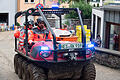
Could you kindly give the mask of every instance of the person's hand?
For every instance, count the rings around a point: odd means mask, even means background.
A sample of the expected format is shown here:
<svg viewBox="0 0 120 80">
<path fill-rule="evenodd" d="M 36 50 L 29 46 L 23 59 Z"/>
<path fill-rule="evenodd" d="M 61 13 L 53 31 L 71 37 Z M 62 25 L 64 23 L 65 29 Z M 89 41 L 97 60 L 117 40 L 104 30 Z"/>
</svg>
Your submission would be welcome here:
<svg viewBox="0 0 120 80">
<path fill-rule="evenodd" d="M 33 42 L 34 41 L 30 40 L 27 42 L 31 45 Z"/>
</svg>

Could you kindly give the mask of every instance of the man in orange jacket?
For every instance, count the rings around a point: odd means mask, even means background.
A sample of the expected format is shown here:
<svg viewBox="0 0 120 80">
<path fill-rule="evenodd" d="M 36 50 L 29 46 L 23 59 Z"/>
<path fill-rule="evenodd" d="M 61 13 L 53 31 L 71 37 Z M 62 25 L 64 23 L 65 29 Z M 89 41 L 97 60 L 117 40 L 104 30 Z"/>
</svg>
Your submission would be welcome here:
<svg viewBox="0 0 120 80">
<path fill-rule="evenodd" d="M 19 38 L 19 44 L 18 44 L 22 49 L 24 46 L 25 32 L 26 26 L 23 26 L 25 27 L 20 30 L 21 31 L 17 30 L 15 31 L 14 36 L 17 38 Z M 31 39 L 33 42 L 34 35 L 32 29 L 31 31 L 32 27 L 33 29 L 34 23 L 32 20 L 27 23 L 29 23 L 28 30 L 28 43 L 31 44 Z"/>
<path fill-rule="evenodd" d="M 37 28 L 35 28 L 33 29 L 34 37 L 34 41 L 40 41 L 51 40 L 52 39 L 52 35 L 50 31 L 48 31 L 48 30 L 43 20 L 42 20 L 38 18 L 37 21 Z"/>
</svg>

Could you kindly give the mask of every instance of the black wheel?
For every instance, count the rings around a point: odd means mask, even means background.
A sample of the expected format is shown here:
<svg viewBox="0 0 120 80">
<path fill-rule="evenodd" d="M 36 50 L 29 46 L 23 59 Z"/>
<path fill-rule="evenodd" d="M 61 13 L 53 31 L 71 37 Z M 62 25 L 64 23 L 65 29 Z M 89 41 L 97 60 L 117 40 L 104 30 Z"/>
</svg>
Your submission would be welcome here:
<svg viewBox="0 0 120 80">
<path fill-rule="evenodd" d="M 28 69 L 30 73 L 31 78 L 30 76 L 31 80 L 46 80 L 47 78 L 47 77 L 43 69 L 36 66 L 32 64 L 28 66 Z"/>
<path fill-rule="evenodd" d="M 29 70 L 27 69 L 25 72 L 25 80 L 32 80 L 31 77 Z"/>
<path fill-rule="evenodd" d="M 23 67 L 22 72 L 22 77 L 23 79 L 21 80 L 28 80 L 27 77 L 27 73 L 28 73 L 27 69 L 29 64 L 31 64 L 27 61 L 24 61 L 22 64 L 22 69 Z"/>
<path fill-rule="evenodd" d="M 24 66 L 25 66 L 24 69 L 24 71 L 23 80 L 33 80 L 32 77 L 32 72 L 31 69 L 32 71 L 32 66 L 31 65 L 33 64 L 28 64 L 28 62 L 26 62 Z M 30 69 L 30 67 L 31 67 L 31 68 Z"/>
<path fill-rule="evenodd" d="M 16 74 L 18 74 L 18 61 L 19 55 L 17 54 L 15 54 L 14 59 L 14 69 Z"/>
<path fill-rule="evenodd" d="M 18 76 L 21 80 L 22 78 L 22 68 L 23 70 L 22 66 L 22 62 L 25 60 L 21 57 L 19 57 L 18 60 Z"/>
<path fill-rule="evenodd" d="M 96 72 L 94 64 L 91 62 L 89 63 L 85 66 L 83 68 L 81 76 L 79 80 L 95 80 L 96 76 Z"/>
</svg>

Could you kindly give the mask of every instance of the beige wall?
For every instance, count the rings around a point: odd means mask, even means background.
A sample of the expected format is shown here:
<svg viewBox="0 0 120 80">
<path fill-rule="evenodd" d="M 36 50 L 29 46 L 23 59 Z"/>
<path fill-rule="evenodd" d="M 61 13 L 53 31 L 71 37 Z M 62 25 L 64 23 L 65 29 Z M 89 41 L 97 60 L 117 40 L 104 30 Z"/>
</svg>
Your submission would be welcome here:
<svg viewBox="0 0 120 80">
<path fill-rule="evenodd" d="M 60 6 L 60 8 L 69 8 L 69 4 L 66 3 L 62 3 Z"/>
<path fill-rule="evenodd" d="M 25 4 L 25 0 L 18 0 L 18 9 L 16 10 L 21 11 L 23 11 L 29 8 L 35 8 L 36 6 L 39 2 L 39 0 L 34 0 L 34 3 L 29 2 L 32 0 L 28 0 L 27 4 L 26 2 Z M 45 1 L 46 4 L 43 6 L 48 8 L 49 7 L 50 8 L 53 3 L 57 3 L 58 0 L 50 0 L 52 1 L 48 0 L 45 0 Z M 43 4 L 43 0 L 40 0 L 40 3 Z"/>
<path fill-rule="evenodd" d="M 36 1 L 33 3 L 30 2 L 30 0 L 28 0 L 28 3 L 25 2 L 25 0 L 17 0 L 19 1 L 18 6 L 18 11 L 23 11 L 29 8 L 33 8 L 31 7 L 35 8 L 35 4 L 36 5 L 38 0 L 34 0 Z M 38 1 L 38 3 L 39 3 L 39 2 Z"/>
<path fill-rule="evenodd" d="M 21 11 L 23 11 L 29 8 L 35 8 L 38 3 L 39 3 L 39 0 L 34 0 L 34 3 L 29 2 L 32 0 L 28 0 L 28 3 L 25 3 L 25 0 L 18 0 L 18 9 L 16 10 Z M 59 1 L 57 0 L 45 0 L 46 5 L 45 3 L 44 7 L 47 8 L 51 8 L 52 4 L 57 3 Z M 61 9 L 63 7 L 68 8 L 70 6 L 68 5 L 70 4 L 64 3 L 60 5 Z M 40 3 L 43 4 L 43 0 L 40 0 Z"/>
<path fill-rule="evenodd" d="M 30 8 L 35 8 L 36 6 L 39 2 L 39 0 L 34 0 L 34 3 L 31 3 L 31 0 L 28 0 L 27 4 L 25 1 L 26 0 L 18 0 L 17 5 L 17 11 L 24 11 Z M 59 1 L 57 0 L 45 0 L 45 4 L 44 7 L 47 8 L 51 8 L 52 4 L 57 3 Z M 21 18 L 18 18 L 18 22 L 22 25 L 23 25 L 25 19 L 23 17 L 19 17 Z M 60 8 L 63 8 L 63 5 L 65 9 L 66 8 L 70 6 L 66 3 L 64 3 L 60 5 Z M 43 0 L 40 0 L 40 3 L 43 4 Z M 33 19 L 34 20 L 36 20 L 35 16 Z"/>
</svg>

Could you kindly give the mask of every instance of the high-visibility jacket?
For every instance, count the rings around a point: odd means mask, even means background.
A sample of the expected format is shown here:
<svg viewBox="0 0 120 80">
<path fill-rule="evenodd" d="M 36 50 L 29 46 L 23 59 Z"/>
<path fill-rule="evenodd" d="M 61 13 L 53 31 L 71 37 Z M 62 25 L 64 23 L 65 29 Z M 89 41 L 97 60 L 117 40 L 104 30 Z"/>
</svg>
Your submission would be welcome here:
<svg viewBox="0 0 120 80">
<path fill-rule="evenodd" d="M 18 32 L 20 32 L 19 39 L 18 37 L 19 43 L 18 45 L 23 48 L 24 44 L 25 32 L 25 31 L 26 30 L 22 29 Z M 13 35 L 18 34 L 17 32 Z"/>
<path fill-rule="evenodd" d="M 15 30 L 14 33 L 14 37 L 19 38 L 20 34 L 20 31 L 19 30 Z"/>
<path fill-rule="evenodd" d="M 19 31 L 16 31 L 14 34 L 14 36 L 19 39 L 19 44 L 18 44 L 22 49 L 24 46 L 25 34 L 25 29 L 24 28 Z M 33 42 L 34 34 L 33 36 L 33 31 L 28 28 L 28 44 L 30 40 L 31 41 L 32 40 Z M 18 36 L 16 37 L 17 33 L 18 35 L 20 32 L 19 38 Z"/>
<path fill-rule="evenodd" d="M 46 29 L 42 30 L 39 29 L 39 28 L 35 28 L 33 29 L 34 37 L 34 41 L 45 41 L 46 39 L 50 39 L 51 40 L 52 39 L 52 35 L 51 32 Z"/>
</svg>

